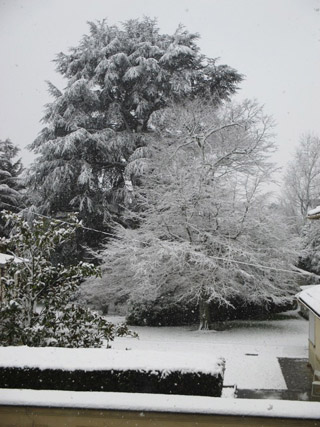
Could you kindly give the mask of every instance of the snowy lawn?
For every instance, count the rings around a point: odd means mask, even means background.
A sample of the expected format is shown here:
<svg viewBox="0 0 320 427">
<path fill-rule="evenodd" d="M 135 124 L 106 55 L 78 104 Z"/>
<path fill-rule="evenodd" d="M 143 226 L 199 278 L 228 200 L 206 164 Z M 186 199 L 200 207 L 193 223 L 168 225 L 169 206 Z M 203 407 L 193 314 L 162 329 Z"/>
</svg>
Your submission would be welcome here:
<svg viewBox="0 0 320 427">
<path fill-rule="evenodd" d="M 308 358 L 308 322 L 300 317 L 295 310 L 276 316 L 276 320 L 254 321 L 237 321 L 227 322 L 223 325 L 217 324 L 217 328 L 225 327 L 225 330 L 200 331 L 192 327 L 133 327 L 129 328 L 139 333 L 139 339 L 126 337 L 116 339 L 112 344 L 113 349 L 126 349 L 165 352 L 181 352 L 186 360 L 190 358 L 197 358 L 200 364 L 203 357 L 223 357 L 226 361 L 226 367 L 224 379 L 224 385 L 235 385 L 241 389 L 287 389 L 277 358 L 281 357 Z M 121 321 L 125 319 L 111 316 L 107 319 L 114 321 Z"/>
<path fill-rule="evenodd" d="M 216 325 L 216 330 L 208 331 L 200 331 L 193 327 L 130 327 L 139 334 L 139 338 L 124 337 L 115 339 L 111 350 L 101 349 L 76 349 L 77 357 L 74 357 L 74 351 L 70 349 L 14 347 L 0 347 L 0 366 L 21 366 L 38 367 L 42 369 L 50 368 L 71 370 L 78 369 L 130 369 L 134 367 L 140 369 L 181 369 L 187 371 L 220 372 L 222 366 L 220 361 L 221 357 L 225 359 L 225 365 L 224 386 L 236 386 L 240 389 L 287 389 L 277 357 L 307 358 L 308 322 L 295 312 L 289 312 L 278 316 L 276 320 L 256 321 L 234 321 Z M 107 317 L 113 321 L 123 321 L 123 318 Z M 91 357 L 94 352 L 95 357 Z"/>
</svg>

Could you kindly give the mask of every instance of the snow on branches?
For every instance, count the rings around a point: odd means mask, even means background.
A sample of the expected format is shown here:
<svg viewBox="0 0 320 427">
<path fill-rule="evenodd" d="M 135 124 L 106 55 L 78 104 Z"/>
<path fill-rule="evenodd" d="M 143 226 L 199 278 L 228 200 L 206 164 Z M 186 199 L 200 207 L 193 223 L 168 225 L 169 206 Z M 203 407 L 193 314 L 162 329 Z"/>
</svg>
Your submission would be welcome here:
<svg viewBox="0 0 320 427">
<path fill-rule="evenodd" d="M 5 273 L 1 278 L 2 296 L 0 303 L 0 344 L 6 345 L 52 346 L 65 347 L 101 347 L 104 340 L 111 341 L 117 335 L 123 335 L 129 333 L 125 325 L 116 326 L 86 308 L 75 303 L 75 295 L 82 280 L 87 277 L 99 275 L 99 270 L 92 264 L 81 262 L 75 265 L 66 266 L 60 263 L 54 264 L 51 259 L 55 249 L 73 237 L 75 231 L 80 224 L 75 217 L 69 218 L 68 225 L 58 220 L 34 219 L 31 223 L 23 218 L 22 215 L 5 212 L 3 217 L 12 224 L 13 230 L 11 236 L 0 240 L 2 248 L 15 255 L 15 259 L 7 265 Z"/>
<path fill-rule="evenodd" d="M 292 291 L 293 277 L 283 272 L 295 259 L 296 255 L 277 207 L 268 203 L 266 195 L 261 191 L 261 186 L 270 176 L 274 168 L 269 162 L 268 155 L 274 148 L 271 132 L 272 121 L 256 103 L 246 101 L 239 105 L 227 104 L 218 108 L 194 102 L 181 108 L 176 106 L 166 111 L 159 134 L 162 138 L 160 147 L 155 137 L 152 153 L 148 158 L 149 167 L 140 177 L 141 184 L 134 188 L 136 211 L 126 214 L 140 226 L 132 230 L 119 226 L 117 230 L 117 238 L 108 244 L 105 252 L 104 281 L 104 291 L 117 297 L 127 295 L 132 301 L 151 300 L 170 294 L 173 301 L 192 301 L 208 303 L 212 300 L 225 304 L 238 295 L 249 302 L 280 301 Z"/>
</svg>

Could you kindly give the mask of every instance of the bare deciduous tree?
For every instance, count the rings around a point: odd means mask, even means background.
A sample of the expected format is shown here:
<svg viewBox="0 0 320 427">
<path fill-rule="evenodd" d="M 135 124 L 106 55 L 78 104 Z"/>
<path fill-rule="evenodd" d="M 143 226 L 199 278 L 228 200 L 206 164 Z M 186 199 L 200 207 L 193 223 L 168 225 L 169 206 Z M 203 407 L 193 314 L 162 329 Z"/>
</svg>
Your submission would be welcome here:
<svg viewBox="0 0 320 427">
<path fill-rule="evenodd" d="M 271 136 L 272 122 L 263 112 L 262 108 L 254 102 L 247 101 L 239 105 L 228 104 L 217 109 L 194 102 L 183 107 L 173 107 L 155 121 L 155 127 L 160 123 L 160 132 L 149 148 L 148 155 L 139 159 L 141 173 L 139 186 L 128 186 L 136 210 L 127 213 L 140 226 L 135 229 L 128 229 L 118 226 L 117 237 L 106 248 L 104 272 L 105 292 L 130 297 L 131 301 L 152 300 L 160 296 L 171 294 L 176 301 L 196 301 L 200 308 L 200 328 L 208 328 L 210 323 L 208 305 L 212 300 L 229 305 L 232 297 L 239 295 L 250 301 L 265 301 L 271 298 L 280 300 L 287 292 L 291 280 L 284 280 L 285 272 L 262 268 L 262 264 L 283 270 L 293 258 L 288 244 L 284 226 L 278 218 L 278 211 L 268 206 L 265 195 L 260 194 L 260 186 L 270 175 L 274 167 L 268 162 L 268 154 L 275 149 Z M 132 170 L 137 166 L 137 159 L 133 159 Z M 131 175 L 137 177 L 137 169 Z M 129 182 L 131 174 L 127 171 Z"/>
<path fill-rule="evenodd" d="M 320 202 L 320 138 L 309 133 L 302 136 L 299 145 L 296 150 L 293 160 L 289 164 L 284 179 L 284 188 L 283 203 L 287 213 L 296 227 L 298 233 L 305 222 L 308 210 Z"/>
</svg>

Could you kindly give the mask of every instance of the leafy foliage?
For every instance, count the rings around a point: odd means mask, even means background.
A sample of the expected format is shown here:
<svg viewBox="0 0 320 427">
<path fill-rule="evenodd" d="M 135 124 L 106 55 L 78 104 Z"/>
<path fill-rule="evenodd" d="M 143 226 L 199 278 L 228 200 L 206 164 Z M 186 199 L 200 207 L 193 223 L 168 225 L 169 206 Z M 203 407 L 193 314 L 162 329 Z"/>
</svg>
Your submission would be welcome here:
<svg viewBox="0 0 320 427">
<path fill-rule="evenodd" d="M 44 211 L 51 213 L 77 211 L 85 224 L 101 228 L 106 227 L 113 218 L 119 219 L 120 206 L 130 196 L 125 185 L 126 169 L 130 162 L 130 156 L 148 144 L 146 134 L 150 132 L 149 121 L 152 114 L 167 106 L 171 100 L 182 101 L 200 96 L 204 98 L 209 96 L 215 104 L 228 97 L 237 90 L 237 84 L 242 78 L 235 70 L 225 65 L 216 65 L 216 61 L 202 56 L 196 43 L 198 35 L 190 33 L 180 26 L 173 35 L 160 34 L 155 21 L 148 18 L 141 20 L 129 20 L 120 27 L 107 25 L 105 21 L 90 24 L 90 34 L 84 36 L 79 45 L 71 49 L 69 54 L 60 53 L 56 59 L 57 71 L 68 80 L 66 89 L 61 92 L 49 82 L 49 90 L 55 101 L 47 105 L 43 120 L 46 126 L 30 147 L 39 155 L 29 174 L 29 184 L 32 192 L 38 192 L 33 203 Z"/>
<path fill-rule="evenodd" d="M 177 301 L 170 295 L 166 295 L 152 301 L 148 300 L 137 300 L 128 306 L 127 322 L 131 325 L 146 326 L 170 326 L 195 325 L 199 320 L 199 305 L 194 301 L 182 300 L 184 301 Z M 272 301 L 272 298 L 259 301 L 248 301 L 248 298 L 235 294 L 235 296 L 230 298 L 229 304 L 219 304 L 219 302 L 212 300 L 208 303 L 210 319 L 216 330 L 217 326 L 217 322 L 223 322 L 231 320 L 264 319 L 272 318 L 274 314 L 295 309 L 296 305 L 295 299 L 292 295 L 287 298 L 277 302 Z"/>
<path fill-rule="evenodd" d="M 20 214 L 4 213 L 5 219 L 13 223 L 14 230 L 10 238 L 2 238 L 1 245 L 14 252 L 15 258 L 8 266 L 1 284 L 2 293 L 0 303 L 0 341 L 2 345 L 56 346 L 69 347 L 98 347 L 102 345 L 104 339 L 110 341 L 117 335 L 123 335 L 129 333 L 125 325 L 116 326 L 87 309 L 74 303 L 74 296 L 82 280 L 86 277 L 99 274 L 98 269 L 91 264 L 82 262 L 78 264 L 67 267 L 61 264 L 53 265 L 51 259 L 54 249 L 72 237 L 79 223 L 74 217 L 72 226 L 62 225 L 60 221 L 34 220 L 30 225 Z"/>
</svg>

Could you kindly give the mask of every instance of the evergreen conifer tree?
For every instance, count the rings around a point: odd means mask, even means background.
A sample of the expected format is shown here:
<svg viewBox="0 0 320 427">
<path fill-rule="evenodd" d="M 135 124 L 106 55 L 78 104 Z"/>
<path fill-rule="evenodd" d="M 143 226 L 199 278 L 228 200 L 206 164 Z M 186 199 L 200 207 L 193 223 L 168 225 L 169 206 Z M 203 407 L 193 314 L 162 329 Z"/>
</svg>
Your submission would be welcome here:
<svg viewBox="0 0 320 427">
<path fill-rule="evenodd" d="M 20 159 L 16 160 L 15 159 L 20 149 L 14 145 L 9 138 L 5 140 L 0 140 L 0 210 L 6 209 L 7 210 L 16 211 L 16 209 L 19 205 L 21 201 L 21 195 L 22 183 L 20 177 L 23 167 Z M 4 234 L 4 223 L 1 217 L 0 222 L 0 233 Z"/>
<path fill-rule="evenodd" d="M 125 184 L 127 167 L 135 153 L 148 145 L 149 124 L 152 114 L 167 106 L 170 101 L 182 102 L 187 99 L 210 96 L 215 104 L 235 93 L 242 76 L 229 66 L 216 64 L 215 60 L 206 58 L 200 51 L 197 45 L 198 35 L 190 33 L 180 26 L 173 35 L 160 34 L 155 20 L 145 18 L 141 20 L 129 20 L 120 27 L 108 25 L 105 21 L 90 24 L 90 33 L 84 36 L 79 45 L 71 49 L 68 54 L 61 53 L 56 57 L 57 71 L 68 81 L 65 90 L 61 92 L 49 82 L 49 92 L 55 99 L 47 106 L 43 120 L 45 127 L 30 147 L 38 156 L 29 173 L 29 184 L 32 191 L 37 192 L 36 205 L 43 212 L 52 213 L 77 211 L 85 224 L 104 229 L 113 218 L 119 221 L 120 206 L 130 194 Z"/>
</svg>

